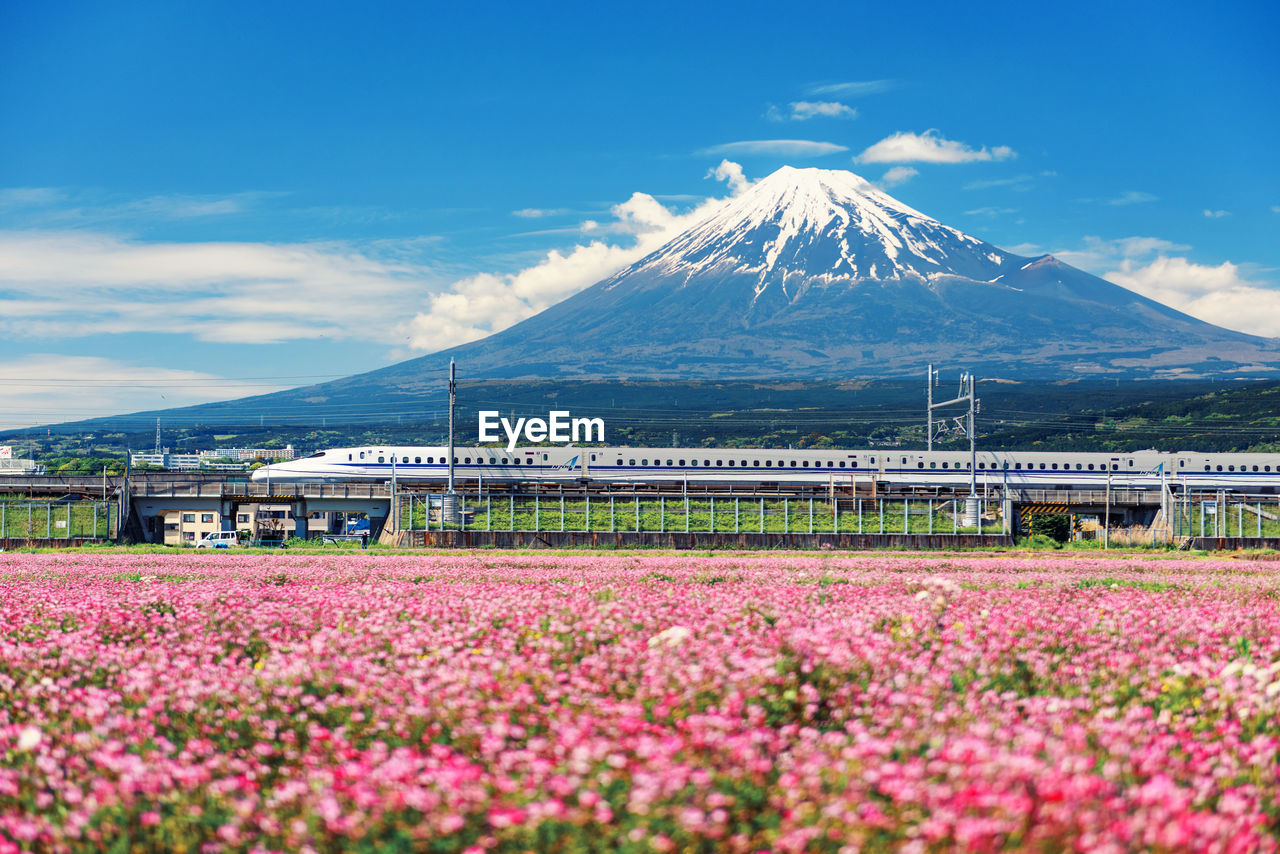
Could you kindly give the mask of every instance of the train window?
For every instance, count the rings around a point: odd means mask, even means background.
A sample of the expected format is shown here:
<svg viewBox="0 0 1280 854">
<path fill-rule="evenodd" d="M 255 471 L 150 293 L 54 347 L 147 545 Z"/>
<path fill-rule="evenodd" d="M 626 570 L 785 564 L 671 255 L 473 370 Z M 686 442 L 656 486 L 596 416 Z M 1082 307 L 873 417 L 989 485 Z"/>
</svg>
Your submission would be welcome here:
<svg viewBox="0 0 1280 854">
<path fill-rule="evenodd" d="M 763 463 L 765 467 L 772 467 L 773 464 L 771 460 L 767 460 Z"/>
<path fill-rule="evenodd" d="M 919 462 L 918 464 L 918 468 L 922 469 L 924 468 L 924 464 L 923 462 Z"/>
<path fill-rule="evenodd" d="M 1179 467 L 1185 467 L 1187 461 L 1183 460 L 1179 460 L 1178 465 L 1179 463 Z"/>
<path fill-rule="evenodd" d="M 732 467 L 735 465 L 735 461 L 730 459 L 728 464 L 731 468 Z"/>
<path fill-rule="evenodd" d="M 506 458 L 501 458 L 501 463 L 504 465 L 508 464 L 508 459 Z"/>
<path fill-rule="evenodd" d="M 359 451 L 359 458 L 364 460 L 365 456 L 365 452 L 361 451 L 360 453 Z"/>
<path fill-rule="evenodd" d="M 1052 463 L 1051 466 L 1052 470 L 1057 470 L 1058 468 L 1058 464 L 1056 463 Z"/>
<path fill-rule="evenodd" d="M 949 463 L 945 461 L 941 463 L 941 468 L 946 469 L 949 467 Z"/>
<path fill-rule="evenodd" d="M 1042 470 L 1046 470 L 1046 464 L 1042 462 L 1042 463 L 1039 464 L 1039 468 Z"/>
<path fill-rule="evenodd" d="M 549 459 L 549 455 L 545 453 L 541 456 L 543 456 L 543 460 L 544 462 L 548 460 Z"/>
<path fill-rule="evenodd" d="M 385 460 L 384 456 L 379 456 L 378 458 L 378 462 L 380 463 L 384 463 L 386 461 Z"/>
<path fill-rule="evenodd" d="M 1090 462 L 1087 466 L 1087 470 L 1092 471 L 1094 470 L 1094 464 Z"/>
<path fill-rule="evenodd" d="M 402 464 L 408 464 L 409 460 L 408 456 L 404 456 L 402 459 Z"/>
<path fill-rule="evenodd" d="M 1253 471 L 1256 472 L 1260 469 L 1259 468 L 1256 464 L 1252 468 Z"/>
<path fill-rule="evenodd" d="M 1228 471 L 1235 471 L 1235 466 L 1233 465 L 1228 465 Z"/>
<path fill-rule="evenodd" d="M 833 467 L 833 462 L 831 461 L 827 461 L 827 465 L 828 469 Z M 843 467 L 843 463 L 842 466 L 840 467 Z"/>
<path fill-rule="evenodd" d="M 802 461 L 802 467 L 808 467 L 809 465 L 809 461 Z"/>
<path fill-rule="evenodd" d="M 1204 467 L 1204 471 L 1209 472 L 1207 471 L 1211 471 L 1211 466 L 1207 464 Z"/>
<path fill-rule="evenodd" d="M 706 466 L 710 466 L 712 462 L 708 459 L 704 459 L 703 465 Z"/>
<path fill-rule="evenodd" d="M 1112 466 L 1112 470 L 1117 472 L 1119 467 L 1118 463 L 1113 463 Z"/>
<path fill-rule="evenodd" d="M 870 459 L 870 464 L 874 465 L 876 463 L 876 459 L 873 455 Z"/>
<path fill-rule="evenodd" d="M 790 467 L 796 467 L 797 465 L 796 461 L 792 460 L 791 462 L 790 460 Z"/>
<path fill-rule="evenodd" d="M 907 459 L 908 458 L 904 457 L 902 459 L 902 464 L 906 465 L 905 464 L 907 463 Z"/>
<path fill-rule="evenodd" d="M 839 462 L 839 467 L 842 468 L 846 468 L 846 464 L 843 460 Z"/>
<path fill-rule="evenodd" d="M 1271 469 L 1270 465 L 1265 465 L 1263 470 L 1268 472 L 1272 470 Z"/>
<path fill-rule="evenodd" d="M 1222 466 L 1220 465 L 1217 466 L 1217 471 L 1222 471 Z"/>
<path fill-rule="evenodd" d="M 648 460 L 646 459 L 642 459 L 641 461 L 641 465 L 646 466 L 649 464 Z"/>
<path fill-rule="evenodd" d="M 978 463 L 978 468 L 981 469 L 985 469 L 985 463 L 981 462 Z"/>
<path fill-rule="evenodd" d="M 624 465 L 624 461 L 622 459 L 618 459 L 616 465 L 618 466 L 622 466 Z"/>
<path fill-rule="evenodd" d="M 692 467 L 697 467 L 698 463 L 696 459 L 691 459 L 689 462 Z"/>
<path fill-rule="evenodd" d="M 672 466 L 673 465 L 673 461 L 669 458 L 666 462 L 667 467 L 668 466 Z"/>
<path fill-rule="evenodd" d="M 421 457 L 415 457 L 414 460 L 415 464 L 420 464 L 421 462 Z"/>
<path fill-rule="evenodd" d="M 591 460 L 594 461 L 598 458 L 597 457 L 595 453 L 592 453 L 591 456 Z"/>
<path fill-rule="evenodd" d="M 716 466 L 723 466 L 723 461 L 718 459 L 717 461 L 716 459 Z"/>
<path fill-rule="evenodd" d="M 935 462 L 930 462 L 929 466 L 932 470 L 933 469 L 937 468 L 937 463 Z M 920 467 L 924 467 L 922 463 Z"/>
<path fill-rule="evenodd" d="M 748 461 L 744 460 L 742 460 L 740 464 L 744 467 L 748 466 Z"/>
<path fill-rule="evenodd" d="M 628 465 L 632 466 L 636 466 L 636 462 L 633 458 L 628 461 Z"/>
<path fill-rule="evenodd" d="M 683 466 L 687 465 L 686 464 L 685 460 L 681 459 L 678 461 L 678 465 Z"/>
<path fill-rule="evenodd" d="M 471 458 L 467 456 L 464 460 L 464 464 L 468 464 L 468 466 L 471 462 Z M 481 462 L 480 461 L 478 457 L 477 459 L 477 463 Z"/>
<path fill-rule="evenodd" d="M 348 454 L 348 460 L 351 461 L 352 459 L 352 454 Z"/>
</svg>

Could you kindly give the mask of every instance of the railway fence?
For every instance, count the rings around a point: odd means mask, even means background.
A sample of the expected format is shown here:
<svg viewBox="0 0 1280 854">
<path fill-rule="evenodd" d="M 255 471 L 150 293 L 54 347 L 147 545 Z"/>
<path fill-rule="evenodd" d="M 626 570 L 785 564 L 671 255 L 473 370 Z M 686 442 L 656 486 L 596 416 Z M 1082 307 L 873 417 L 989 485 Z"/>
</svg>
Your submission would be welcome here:
<svg viewBox="0 0 1280 854">
<path fill-rule="evenodd" d="M 807 534 L 945 535 L 964 534 L 1008 534 L 1008 501 L 980 499 L 977 524 L 964 525 L 965 499 L 909 498 L 822 498 L 818 497 L 619 494 L 506 494 L 457 495 L 456 507 L 448 505 L 441 495 L 400 494 L 393 514 L 401 531 L 461 531 L 638 533 Z"/>
<path fill-rule="evenodd" d="M 0 500 L 0 541 L 16 542 L 67 541 L 83 542 L 112 540 L 117 538 L 119 523 L 119 502 L 112 500 L 94 500 L 50 502 L 15 500 Z"/>
</svg>

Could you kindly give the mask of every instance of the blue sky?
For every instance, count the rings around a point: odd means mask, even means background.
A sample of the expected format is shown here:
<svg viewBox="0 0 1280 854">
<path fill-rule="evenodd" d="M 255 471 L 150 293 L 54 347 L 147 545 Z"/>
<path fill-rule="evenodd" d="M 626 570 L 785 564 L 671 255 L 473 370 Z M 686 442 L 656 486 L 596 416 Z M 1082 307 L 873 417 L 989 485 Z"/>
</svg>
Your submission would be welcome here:
<svg viewBox="0 0 1280 854">
<path fill-rule="evenodd" d="M 1280 168 L 1277 164 L 1280 14 L 1271 3 L 923 4 L 604 4 L 68 3 L 6 3 L 0 11 L 0 351 L 1 427 L 247 394 L 370 369 L 497 330 L 592 283 L 678 231 L 708 205 L 784 164 L 852 169 L 931 216 L 1015 252 L 1048 253 L 1225 326 L 1280 337 Z"/>
</svg>

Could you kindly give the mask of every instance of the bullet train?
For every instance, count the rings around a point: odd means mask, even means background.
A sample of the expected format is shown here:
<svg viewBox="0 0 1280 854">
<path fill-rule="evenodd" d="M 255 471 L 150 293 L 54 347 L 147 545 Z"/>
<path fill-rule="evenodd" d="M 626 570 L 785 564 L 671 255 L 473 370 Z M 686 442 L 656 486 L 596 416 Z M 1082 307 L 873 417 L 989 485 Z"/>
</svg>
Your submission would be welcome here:
<svg viewBox="0 0 1280 854">
<path fill-rule="evenodd" d="M 972 472 L 970 454 L 962 451 L 905 451 L 889 449 L 835 450 L 576 447 L 534 446 L 513 449 L 482 447 L 454 448 L 455 481 L 621 484 L 625 485 L 681 482 L 693 484 L 849 485 L 855 482 L 960 487 L 975 479 L 977 486 L 1056 489 L 1103 488 L 1109 481 L 1114 488 L 1159 488 L 1162 483 L 1178 488 L 1232 490 L 1266 494 L 1280 492 L 1280 454 L 1168 452 L 1150 450 L 1122 453 L 1042 452 L 979 452 Z M 322 450 L 304 458 L 264 466 L 252 474 L 252 481 L 283 483 L 370 481 L 441 482 L 448 478 L 447 447 L 367 446 Z"/>
</svg>

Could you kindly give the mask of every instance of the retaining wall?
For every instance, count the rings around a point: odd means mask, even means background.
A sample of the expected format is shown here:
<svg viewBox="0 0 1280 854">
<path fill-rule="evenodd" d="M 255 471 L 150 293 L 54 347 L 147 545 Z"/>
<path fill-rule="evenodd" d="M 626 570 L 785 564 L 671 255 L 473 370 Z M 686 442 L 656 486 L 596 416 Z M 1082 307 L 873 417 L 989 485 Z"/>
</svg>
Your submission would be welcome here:
<svg viewBox="0 0 1280 854">
<path fill-rule="evenodd" d="M 28 548 L 72 548 L 113 542 L 99 538 L 34 538 L 14 537 L 12 538 L 0 538 L 0 550 L 6 550 Z"/>
<path fill-rule="evenodd" d="M 449 531 L 389 531 L 383 536 L 401 548 L 625 548 L 642 547 L 672 549 L 812 549 L 864 550 L 890 548 L 914 550 L 970 548 L 986 548 L 1012 544 L 1012 538 L 1002 534 L 873 534 L 791 533 L 649 532 L 563 532 Z"/>
</svg>

